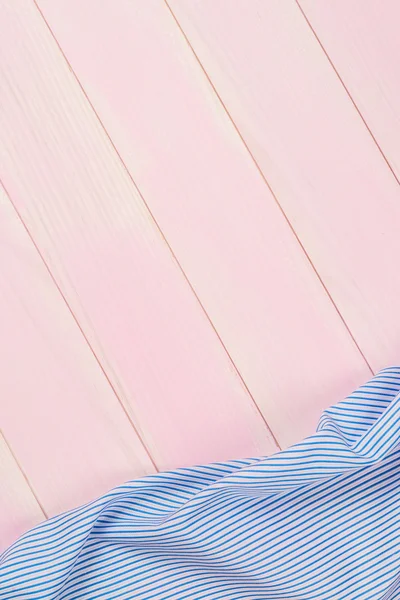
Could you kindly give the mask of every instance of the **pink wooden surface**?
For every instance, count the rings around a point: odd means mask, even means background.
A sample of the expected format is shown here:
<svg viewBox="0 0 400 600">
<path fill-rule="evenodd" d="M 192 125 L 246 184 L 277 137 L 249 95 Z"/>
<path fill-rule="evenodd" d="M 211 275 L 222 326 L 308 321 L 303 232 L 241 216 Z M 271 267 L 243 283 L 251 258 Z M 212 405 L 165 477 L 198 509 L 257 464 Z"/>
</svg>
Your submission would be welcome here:
<svg viewBox="0 0 400 600">
<path fill-rule="evenodd" d="M 73 0 L 40 0 L 40 5 L 65 54 L 186 274 L 229 353 L 280 444 L 286 446 L 312 432 L 322 408 L 369 375 L 368 368 L 311 267 L 278 207 L 164 3 L 157 0 L 106 0 L 102 2 Z"/>
<path fill-rule="evenodd" d="M 398 179 L 400 179 L 400 121 L 399 117 L 400 91 L 399 63 L 400 55 L 400 40 L 399 31 L 400 5 L 397 0 L 327 0 L 323 2 L 316 0 L 300 0 L 300 5 L 348 91 Z"/>
<path fill-rule="evenodd" d="M 19 0 L 1 12 L 8 34 L 2 38 L 4 53 L 13 56 L 12 66 L 3 60 L 3 144 L 7 148 L 2 165 L 2 176 L 8 191 L 109 378 L 159 468 L 229 457 L 235 453 L 252 455 L 276 449 L 267 427 L 234 368 L 226 352 L 155 225 L 148 211 L 75 80 L 35 7 L 24 0 Z"/>
<path fill-rule="evenodd" d="M 241 0 L 145 0 L 37 0 L 7 0 L 0 5 L 0 175 L 6 190 L 0 189 L 0 429 L 0 549 L 41 519 L 86 501 L 123 480 L 162 468 L 229 457 L 267 453 L 289 444 L 312 431 L 321 410 L 367 378 L 372 370 L 399 359 L 400 347 L 397 313 L 400 206 L 398 184 L 389 167 L 398 172 L 397 105 L 399 77 L 393 56 L 398 47 L 395 28 L 396 4 L 390 0 L 380 12 L 378 0 L 301 1 L 302 8 L 326 51 L 328 58 L 295 0 Z"/>
<path fill-rule="evenodd" d="M 400 293 L 400 271 L 397 267 L 400 244 L 398 233 L 400 218 L 400 189 L 398 184 L 295 1 L 264 0 L 202 0 L 198 2 L 171 0 L 170 5 L 221 98 L 304 246 L 342 315 L 372 367 L 376 369 L 400 359 L 400 321 L 398 317 L 398 297 Z M 396 13 L 383 10 L 380 21 L 396 20 Z M 399 85 L 398 68 L 392 78 Z M 341 34 L 337 32 L 336 43 L 340 45 Z M 326 3 L 319 2 L 321 12 Z"/>
<path fill-rule="evenodd" d="M 123 480 L 155 471 L 151 461 L 93 355 L 4 191 L 0 187 L 0 236 L 2 247 L 0 255 L 0 361 L 1 367 L 0 390 L 0 420 L 3 433 L 11 449 L 28 478 L 35 494 L 47 514 L 52 516 L 76 503 L 84 502 Z M 2 480 L 2 489 L 7 492 L 7 484 Z"/>
<path fill-rule="evenodd" d="M 40 506 L 22 472 L 18 464 L 15 460 L 4 438 L 0 432 L 0 480 L 1 484 L 0 503 L 0 551 L 4 549 L 28 529 L 39 523 L 47 516 Z"/>
</svg>

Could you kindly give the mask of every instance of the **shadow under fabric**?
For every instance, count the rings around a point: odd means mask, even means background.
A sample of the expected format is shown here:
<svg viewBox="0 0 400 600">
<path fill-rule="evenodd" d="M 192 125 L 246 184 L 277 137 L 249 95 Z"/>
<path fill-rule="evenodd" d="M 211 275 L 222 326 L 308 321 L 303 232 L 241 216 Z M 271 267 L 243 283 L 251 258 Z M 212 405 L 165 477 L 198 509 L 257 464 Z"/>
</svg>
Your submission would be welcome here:
<svg viewBox="0 0 400 600">
<path fill-rule="evenodd" d="M 0 600 L 61 600 L 65 599 L 206 600 L 293 600 L 394 600 L 400 597 L 400 368 L 394 367 L 383 370 L 347 398 L 324 412 L 315 434 L 290 448 L 273 456 L 232 461 L 160 473 L 121 485 L 93 502 L 49 520 L 24 535 L 0 557 Z"/>
</svg>

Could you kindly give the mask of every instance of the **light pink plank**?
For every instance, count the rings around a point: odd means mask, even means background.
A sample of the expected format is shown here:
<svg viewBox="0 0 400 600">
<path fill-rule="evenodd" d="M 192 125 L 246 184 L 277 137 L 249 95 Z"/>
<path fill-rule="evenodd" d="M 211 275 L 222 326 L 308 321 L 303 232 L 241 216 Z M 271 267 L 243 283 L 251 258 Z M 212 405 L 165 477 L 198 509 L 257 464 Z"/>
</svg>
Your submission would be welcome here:
<svg viewBox="0 0 400 600">
<path fill-rule="evenodd" d="M 399 74 L 400 40 L 399 31 L 400 5 L 397 0 L 328 0 L 321 2 L 316 0 L 301 0 L 300 4 L 343 81 L 397 176 L 400 179 L 400 120 L 399 116 L 400 96 L 400 78 Z"/>
<path fill-rule="evenodd" d="M 45 515 L 41 508 L 11 452 L 2 434 L 0 432 L 0 552 L 1 553 L 23 533 L 27 530 L 45 519 Z"/>
<path fill-rule="evenodd" d="M 154 471 L 148 456 L 65 304 L 4 192 L 0 187 L 0 399 L 0 422 L 1 428 L 46 512 L 51 515 L 89 500 L 122 481 Z"/>
<path fill-rule="evenodd" d="M 400 188 L 294 1 L 228 0 L 190 2 L 171 0 L 170 4 L 222 99 L 294 227 L 343 316 L 374 369 L 400 360 L 400 321 L 398 317 L 398 297 L 400 293 L 400 272 L 398 268 L 400 212 Z"/>
<path fill-rule="evenodd" d="M 108 140 L 34 5 L 27 0 L 18 0 L 2 7 L 2 105 L 3 157 L 1 169 L 8 190 L 114 386 L 130 413 L 157 464 L 161 468 L 240 455 L 267 453 L 276 449 L 267 427 L 234 369 L 223 347 L 161 236 L 121 162 Z M 63 422 L 64 412 L 55 417 Z"/>
<path fill-rule="evenodd" d="M 73 67 L 194 287 L 234 361 L 280 442 L 287 445 L 312 431 L 322 408 L 339 397 L 370 373 L 307 262 L 290 230 L 165 5 L 156 0 L 105 0 L 101 2 L 72 0 L 40 1 L 40 5 Z"/>
</svg>

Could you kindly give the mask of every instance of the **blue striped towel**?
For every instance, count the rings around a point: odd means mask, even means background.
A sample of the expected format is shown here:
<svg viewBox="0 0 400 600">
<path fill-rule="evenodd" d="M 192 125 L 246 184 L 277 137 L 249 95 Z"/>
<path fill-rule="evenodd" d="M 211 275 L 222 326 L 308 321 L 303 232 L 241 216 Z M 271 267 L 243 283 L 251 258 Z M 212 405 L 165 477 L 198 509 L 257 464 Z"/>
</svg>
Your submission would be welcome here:
<svg viewBox="0 0 400 600">
<path fill-rule="evenodd" d="M 273 456 L 233 461 L 160 473 L 124 484 L 91 503 L 45 522 L 23 535 L 0 559 L 0 599 L 56 599 L 215 600 L 219 599 L 262 600 L 392 600 L 400 598 L 400 368 L 387 368 L 343 401 L 323 413 L 316 433 L 302 442 Z"/>
</svg>

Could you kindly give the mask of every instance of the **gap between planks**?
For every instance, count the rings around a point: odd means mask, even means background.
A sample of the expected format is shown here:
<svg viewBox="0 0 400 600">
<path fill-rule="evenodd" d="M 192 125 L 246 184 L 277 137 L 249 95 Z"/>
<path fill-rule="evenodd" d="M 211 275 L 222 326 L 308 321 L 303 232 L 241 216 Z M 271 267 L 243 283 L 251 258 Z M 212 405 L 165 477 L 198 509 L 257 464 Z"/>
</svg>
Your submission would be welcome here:
<svg viewBox="0 0 400 600">
<path fill-rule="evenodd" d="M 24 221 L 17 207 L 13 201 L 9 192 L 0 178 L 0 185 L 3 189 L 19 221 L 26 232 L 34 248 L 56 288 L 59 295 L 72 317 L 89 349 L 122 409 L 144 449 L 150 461 L 156 472 L 158 472 L 158 469 L 153 458 L 142 437 L 120 397 L 115 387 L 110 379 L 94 349 L 88 338 L 82 328 L 67 299 L 47 263 L 34 238 Z M 45 511 L 39 501 L 34 494 L 43 512 Z M 21 466 L 21 471 L 24 475 L 25 479 L 28 480 Z M 14 454 L 12 453 L 16 461 L 18 462 Z M 7 444 L 11 451 L 10 444 Z"/>
<path fill-rule="evenodd" d="M 126 164 L 115 145 L 104 124 L 64 52 L 42 11 L 36 1 L 37 0 L 33 0 L 35 6 L 49 31 L 66 63 L 74 77 L 90 107 L 97 119 L 128 176 L 138 193 L 151 218 L 168 249 L 184 278 L 190 288 L 203 312 L 229 359 L 235 371 L 267 429 L 278 449 L 282 449 L 274 433 L 270 427 L 267 421 L 233 359 L 206 310 L 177 257 L 163 232 Z M 75 316 L 38 248 L 37 249 L 45 265 L 62 296 L 95 357 L 118 399 L 118 400 L 123 407 L 123 404 L 111 382 L 100 363 L 95 353 L 78 322 Z M 139 436 L 153 464 L 155 464 L 147 449 L 141 437 Z M 28 230 L 20 215 L 18 215 L 26 230 Z M 28 232 L 32 241 L 33 239 L 32 235 Z"/>
<path fill-rule="evenodd" d="M 395 172 L 390 162 L 372 131 L 353 97 L 341 76 L 333 61 L 329 55 L 315 29 L 308 18 L 304 9 L 303 9 L 299 0 L 294 0 L 307 24 L 335 73 L 350 100 L 376 146 L 382 157 L 386 163 L 394 178 L 400 186 L 400 181 Z"/>
<path fill-rule="evenodd" d="M 200 60 L 189 39 L 170 6 L 167 0 L 164 1 L 167 7 L 176 24 L 209 83 L 219 101 L 221 106 L 225 112 L 233 126 L 243 145 L 250 156 L 259 174 L 271 193 L 281 213 L 289 227 L 317 278 L 320 284 L 331 302 L 348 333 L 371 373 L 375 374 L 365 355 L 335 302 L 315 266 L 283 208 L 275 192 L 250 149 L 218 91 L 211 78 Z M 389 166 L 388 162 L 385 157 L 385 160 Z M 368 131 L 372 134 L 368 127 Z"/>
<path fill-rule="evenodd" d="M 0 428 L 0 435 L 3 440 L 5 445 L 9 451 L 18 468 L 24 479 L 27 485 L 45 518 L 46 519 L 50 518 L 36 493 L 25 472 L 13 451 L 11 446 L 2 430 Z"/>
</svg>

